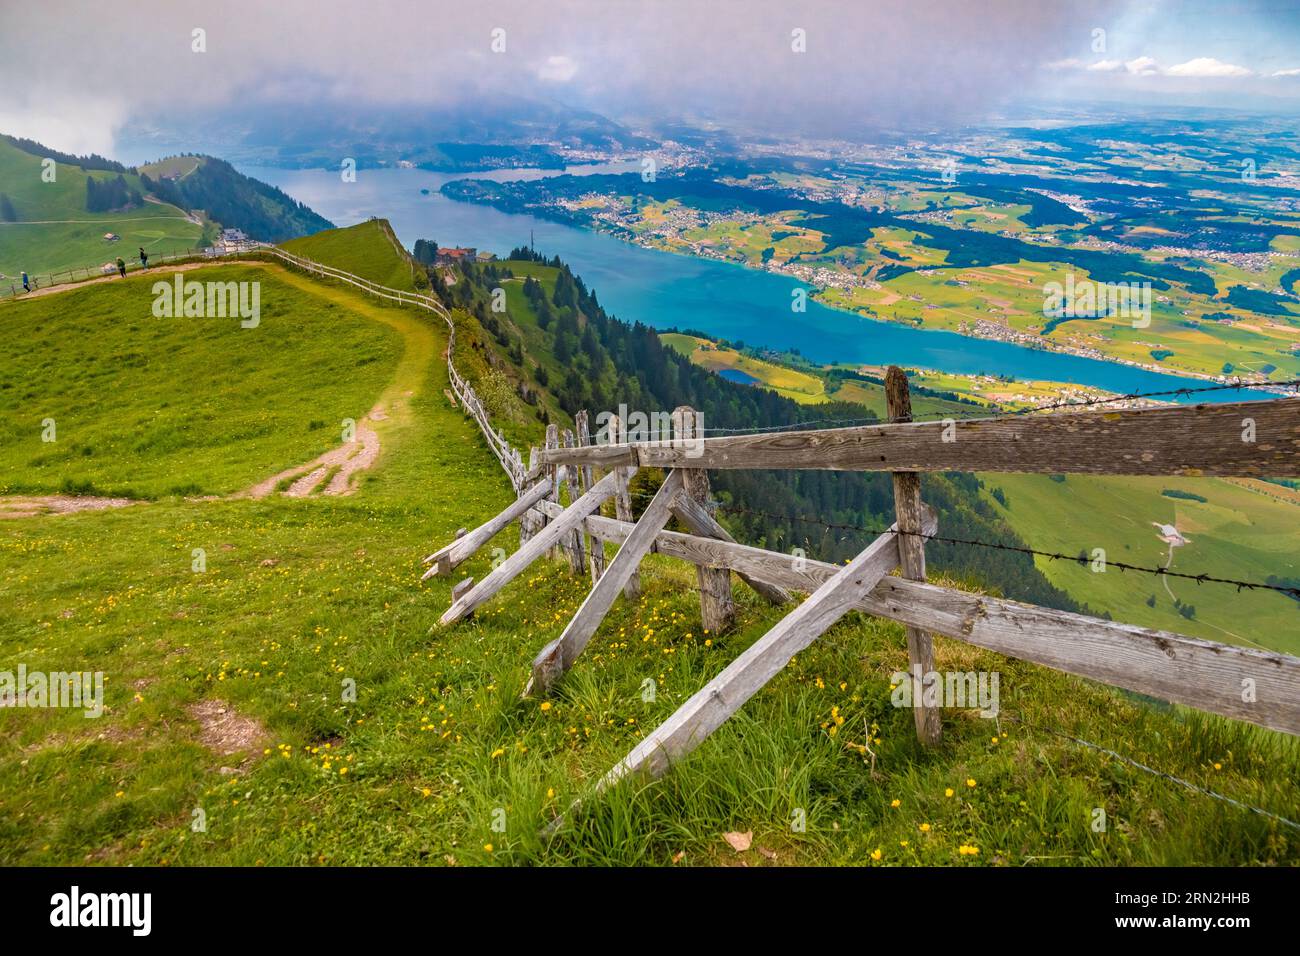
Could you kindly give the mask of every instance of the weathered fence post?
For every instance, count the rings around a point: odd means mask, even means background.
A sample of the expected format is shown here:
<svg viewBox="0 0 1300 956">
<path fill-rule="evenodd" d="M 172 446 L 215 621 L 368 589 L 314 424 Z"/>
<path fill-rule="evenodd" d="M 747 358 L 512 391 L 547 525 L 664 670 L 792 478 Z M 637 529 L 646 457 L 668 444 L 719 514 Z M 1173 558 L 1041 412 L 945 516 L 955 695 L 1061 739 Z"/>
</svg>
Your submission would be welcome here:
<svg viewBox="0 0 1300 956">
<path fill-rule="evenodd" d="M 587 536 L 587 545 L 592 583 L 596 583 L 604 572 L 606 562 L 603 542 L 593 537 Z M 575 414 L 575 423 L 578 447 L 591 446 L 588 411 L 584 409 Z M 589 490 L 593 483 L 593 468 L 589 465 L 584 465 L 579 469 L 575 469 L 578 473 L 582 492 Z"/>
<path fill-rule="evenodd" d="M 556 465 L 547 465 L 546 474 L 551 480 L 551 489 L 547 497 L 548 501 L 558 504 L 560 500 L 558 482 L 558 470 Z M 547 426 L 545 434 L 545 449 L 557 449 L 559 445 L 558 432 L 558 426 L 552 423 Z M 548 550 L 547 555 L 549 559 L 554 560 L 557 556 L 557 549 L 553 547 Z"/>
<path fill-rule="evenodd" d="M 581 526 L 565 539 L 564 547 L 572 572 L 579 575 L 583 574 L 585 563 L 583 544 L 583 532 Z M 570 504 L 576 502 L 581 496 L 578 477 L 580 470 L 578 466 L 570 466 L 565 469 Z M 577 447 L 573 431 L 565 429 L 563 433 L 563 447 L 572 448 Z"/>
<path fill-rule="evenodd" d="M 536 520 L 530 511 L 520 517 L 520 543 L 521 547 L 534 535 L 536 527 Z M 538 450 L 536 446 L 530 446 L 528 467 L 530 474 L 537 465 Z"/>
<path fill-rule="evenodd" d="M 730 572 L 726 569 L 701 566 L 697 566 L 697 579 L 701 605 L 702 625 L 706 633 L 717 633 L 726 629 L 734 620 L 735 608 L 731 589 Z M 679 406 L 672 414 L 674 441 L 685 448 L 691 448 L 691 443 L 703 438 L 702 424 L 698 412 L 688 406 Z M 708 475 L 704 469 L 684 469 L 683 473 L 685 493 L 707 510 L 710 490 Z"/>
<path fill-rule="evenodd" d="M 923 582 L 926 577 L 924 541 L 921 536 L 923 507 L 921 497 L 919 472 L 892 472 L 898 535 L 898 549 L 902 577 Z M 924 692 L 929 676 L 934 672 L 934 658 L 931 634 L 924 630 L 909 625 L 906 629 L 909 661 L 912 678 L 914 717 L 918 736 L 923 744 L 937 744 L 941 736 L 941 722 L 939 709 L 924 706 Z M 912 418 L 910 391 L 906 375 L 901 368 L 891 365 L 887 371 L 885 383 L 888 415 L 893 422 L 910 422 Z"/>
<path fill-rule="evenodd" d="M 615 515 L 618 520 L 630 523 L 634 522 L 629 487 L 628 469 L 624 467 L 614 468 L 616 490 L 614 498 Z M 626 442 L 625 426 L 616 415 L 611 415 L 608 420 L 606 437 L 608 444 L 622 444 Z M 624 597 L 631 602 L 640 598 L 641 590 L 639 571 L 633 571 L 623 589 Z"/>
</svg>

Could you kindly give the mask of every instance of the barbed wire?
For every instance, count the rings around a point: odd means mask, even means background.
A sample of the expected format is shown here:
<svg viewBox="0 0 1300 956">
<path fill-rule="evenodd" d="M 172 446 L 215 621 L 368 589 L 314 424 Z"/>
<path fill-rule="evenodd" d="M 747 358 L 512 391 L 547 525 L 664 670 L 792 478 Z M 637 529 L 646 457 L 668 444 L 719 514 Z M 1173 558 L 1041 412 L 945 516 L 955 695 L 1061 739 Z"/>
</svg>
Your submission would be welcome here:
<svg viewBox="0 0 1300 956">
<path fill-rule="evenodd" d="M 1086 408 L 1118 402 L 1167 397 L 1185 397 L 1195 394 L 1229 390 L 1300 387 L 1300 378 L 1282 381 L 1217 383 L 1213 385 L 1198 387 L 1186 387 L 1150 392 L 1134 392 L 1077 400 L 1066 400 L 1045 405 L 1014 409 L 982 409 L 965 414 L 935 414 L 924 416 L 913 416 L 910 421 L 916 423 L 947 420 L 969 420 L 979 418 L 1013 417 L 1068 408 Z M 702 428 L 704 434 L 749 434 L 798 430 L 813 426 L 868 424 L 894 424 L 905 421 L 899 418 L 874 416 L 867 418 L 841 419 L 814 419 L 782 425 L 735 428 Z"/>
<path fill-rule="evenodd" d="M 719 504 L 717 510 L 726 513 L 760 517 L 786 522 L 798 521 L 831 530 L 851 531 L 878 536 L 890 533 L 919 537 L 928 541 L 985 548 L 1072 562 L 1082 565 L 1090 564 L 1091 559 L 1073 555 L 993 542 L 925 534 L 921 532 L 897 531 L 891 528 L 877 528 L 845 523 L 836 523 L 801 515 L 786 515 L 733 505 Z M 1300 588 L 1259 582 L 1217 577 L 1204 572 L 1196 574 L 1176 571 L 1161 567 L 1146 567 L 1106 558 L 1103 563 L 1108 568 L 1190 580 L 1200 583 L 1217 583 L 1235 586 L 1238 590 L 1264 590 L 1273 591 L 1300 600 Z M 632 492 L 630 496 L 647 501 L 655 496 L 642 492 Z"/>
<path fill-rule="evenodd" d="M 1037 725 L 1010 715 L 1005 714 L 1003 718 L 1030 729 L 1056 736 L 1107 755 L 1154 776 L 1173 782 L 1187 789 L 1229 804 L 1246 811 L 1269 818 L 1293 829 L 1300 830 L 1300 824 L 1283 816 L 1243 802 L 1186 780 L 1173 774 L 1156 769 L 1106 747 L 1066 733 L 1055 728 Z"/>
</svg>

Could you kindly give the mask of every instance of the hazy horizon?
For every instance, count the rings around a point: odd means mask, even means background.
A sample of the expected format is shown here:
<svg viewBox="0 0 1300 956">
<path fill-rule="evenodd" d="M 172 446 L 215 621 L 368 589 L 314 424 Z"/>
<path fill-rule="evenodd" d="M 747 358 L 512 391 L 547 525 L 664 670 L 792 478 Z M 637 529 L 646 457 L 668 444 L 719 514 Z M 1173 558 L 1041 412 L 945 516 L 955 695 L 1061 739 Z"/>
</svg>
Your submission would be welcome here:
<svg viewBox="0 0 1300 956">
<path fill-rule="evenodd" d="M 1033 101 L 1072 109 L 1096 102 L 1207 107 L 1292 113 L 1300 104 L 1300 7 L 1268 0 L 1223 4 L 1158 0 L 1051 3 L 1011 0 L 989 6 L 920 0 L 887 0 L 847 11 L 825 1 L 792 7 L 774 0 L 637 4 L 570 0 L 539 7 L 514 0 L 481 10 L 395 0 L 327 9 L 294 0 L 268 8 L 251 0 L 235 0 L 216 9 L 197 3 L 123 3 L 111 11 L 83 2 L 0 12 L 0 80 L 9 94 L 0 105 L 0 130 L 73 152 L 115 153 L 126 131 L 212 127 L 232 132 L 287 110 L 304 117 L 376 116 L 395 111 L 478 111 L 487 116 L 503 101 L 544 104 L 558 110 L 589 110 L 629 126 L 687 120 L 771 136 L 852 138 L 872 129 L 976 126 Z"/>
</svg>

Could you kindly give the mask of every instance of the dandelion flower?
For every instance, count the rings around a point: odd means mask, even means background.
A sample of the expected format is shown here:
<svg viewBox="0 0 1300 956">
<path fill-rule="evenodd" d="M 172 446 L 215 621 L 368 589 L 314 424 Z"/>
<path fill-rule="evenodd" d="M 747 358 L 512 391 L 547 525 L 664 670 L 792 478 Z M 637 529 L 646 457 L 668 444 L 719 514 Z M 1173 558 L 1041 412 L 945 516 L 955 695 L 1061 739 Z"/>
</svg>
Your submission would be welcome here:
<svg viewBox="0 0 1300 956">
<path fill-rule="evenodd" d="M 897 799 L 891 800 L 890 806 L 893 808 L 898 808 L 901 804 L 901 800 Z"/>
<path fill-rule="evenodd" d="M 945 797 L 950 798 L 954 796 L 954 792 L 953 788 L 945 788 Z"/>
<path fill-rule="evenodd" d="M 973 778 L 968 778 L 966 781 L 966 785 L 970 788 L 974 788 L 976 785 L 976 780 Z"/>
<path fill-rule="evenodd" d="M 923 823 L 919 825 L 920 832 L 930 832 L 931 829 L 931 825 L 927 823 Z"/>
<path fill-rule="evenodd" d="M 881 860 L 883 854 L 880 848 L 876 848 L 870 855 L 873 861 L 877 861 Z"/>
</svg>

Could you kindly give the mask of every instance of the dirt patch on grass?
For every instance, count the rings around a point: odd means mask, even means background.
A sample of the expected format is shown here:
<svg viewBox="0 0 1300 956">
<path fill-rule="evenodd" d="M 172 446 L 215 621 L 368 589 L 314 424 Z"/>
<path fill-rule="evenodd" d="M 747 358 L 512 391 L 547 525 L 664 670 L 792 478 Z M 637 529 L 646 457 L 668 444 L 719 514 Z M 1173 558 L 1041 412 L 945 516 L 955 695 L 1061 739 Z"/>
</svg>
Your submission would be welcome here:
<svg viewBox="0 0 1300 956">
<path fill-rule="evenodd" d="M 56 495 L 32 496 L 21 495 L 0 497 L 0 519 L 10 519 L 31 517 L 40 515 L 73 513 L 85 511 L 97 511 L 128 506 L 140 503 L 132 499 L 88 496 Z"/>
<path fill-rule="evenodd" d="M 267 478 L 236 496 L 259 499 L 269 497 L 286 479 L 295 479 L 282 493 L 288 497 L 298 498 L 310 495 L 329 476 L 328 484 L 321 490 L 322 494 L 331 496 L 351 494 L 355 489 L 351 484 L 352 476 L 358 471 L 370 468 L 378 458 L 380 448 L 378 435 L 364 424 L 358 423 L 354 440 L 325 453 L 306 465 L 300 465 Z"/>
<path fill-rule="evenodd" d="M 259 721 L 239 715 L 230 705 L 218 700 L 204 700 L 190 706 L 187 713 L 200 724 L 199 742 L 220 756 L 229 756 L 261 748 L 269 739 L 269 734 Z"/>
</svg>

